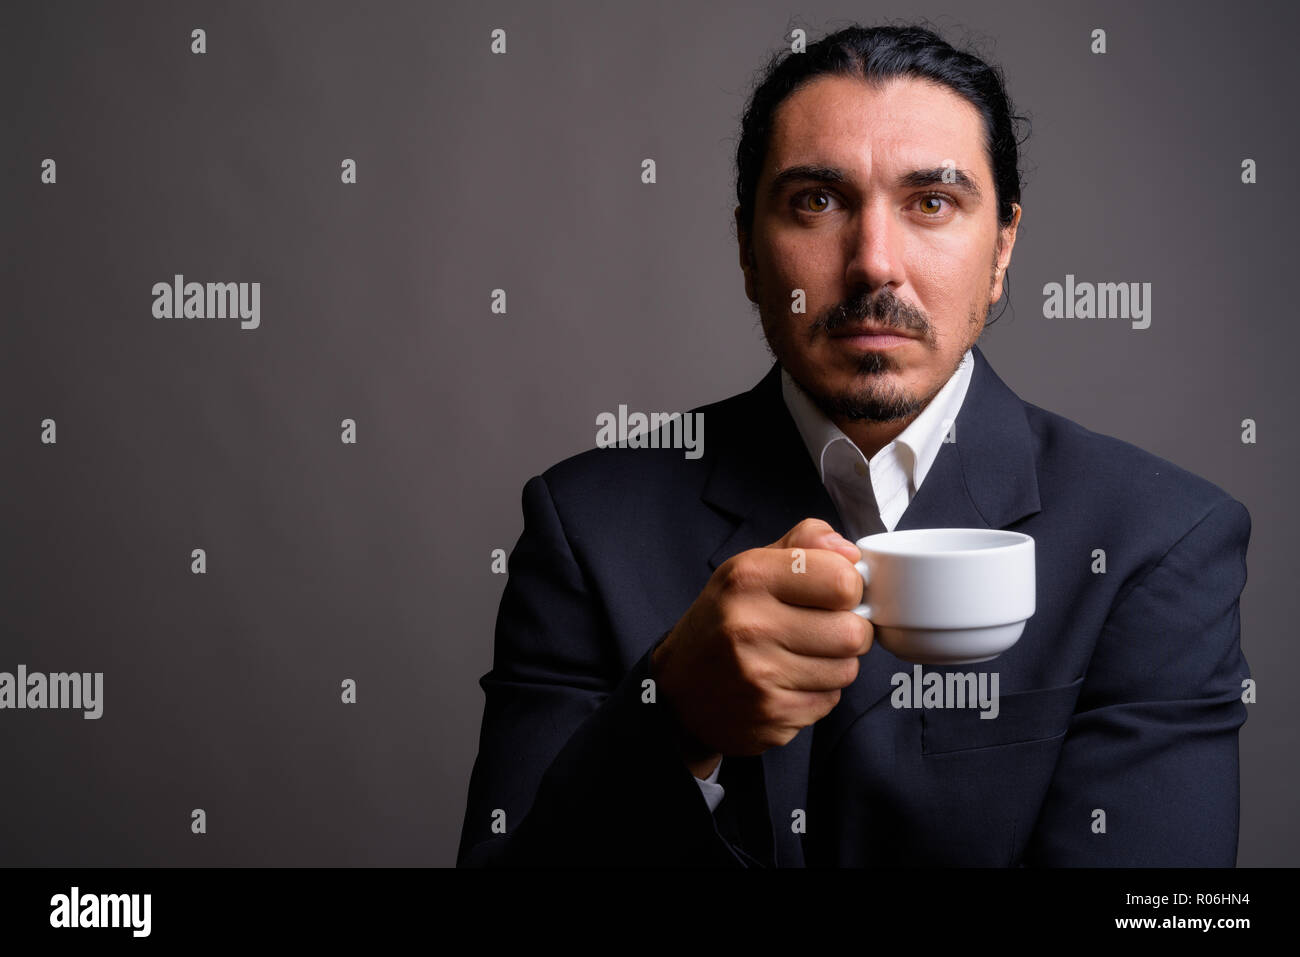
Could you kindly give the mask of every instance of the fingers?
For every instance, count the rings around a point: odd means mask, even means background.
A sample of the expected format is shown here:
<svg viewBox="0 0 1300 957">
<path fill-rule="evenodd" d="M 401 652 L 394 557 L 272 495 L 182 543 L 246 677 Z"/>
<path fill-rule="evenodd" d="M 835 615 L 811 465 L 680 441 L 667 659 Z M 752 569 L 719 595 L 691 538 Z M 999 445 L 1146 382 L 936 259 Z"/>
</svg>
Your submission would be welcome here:
<svg viewBox="0 0 1300 957">
<path fill-rule="evenodd" d="M 774 602 L 763 614 L 764 628 L 760 629 L 768 644 L 773 644 L 791 655 L 831 659 L 856 658 L 869 652 L 874 636 L 874 629 L 871 622 L 849 611 L 833 611 L 795 607 Z"/>
<path fill-rule="evenodd" d="M 773 550 L 769 558 L 768 593 L 786 604 L 834 611 L 851 610 L 862 601 L 863 581 L 854 564 L 842 555 L 820 549 L 811 549 L 798 556 Z"/>
<path fill-rule="evenodd" d="M 860 550 L 852 543 L 836 532 L 832 526 L 820 519 L 808 518 L 797 524 L 779 540 L 768 547 L 778 549 L 825 549 L 834 551 L 848 558 L 850 562 L 857 562 L 861 557 Z"/>
<path fill-rule="evenodd" d="M 860 603 L 863 589 L 862 579 L 851 561 L 842 554 L 818 548 L 777 548 L 769 546 L 740 553 L 719 567 L 721 589 L 736 596 L 764 592 L 787 604 L 829 610 L 850 610 Z"/>
<path fill-rule="evenodd" d="M 830 692 L 848 687 L 856 679 L 859 668 L 859 658 L 855 656 L 837 657 L 818 657 L 793 653 L 783 648 L 775 648 L 763 657 L 763 668 L 768 672 L 761 680 L 766 681 L 767 687 L 797 692 Z"/>
</svg>

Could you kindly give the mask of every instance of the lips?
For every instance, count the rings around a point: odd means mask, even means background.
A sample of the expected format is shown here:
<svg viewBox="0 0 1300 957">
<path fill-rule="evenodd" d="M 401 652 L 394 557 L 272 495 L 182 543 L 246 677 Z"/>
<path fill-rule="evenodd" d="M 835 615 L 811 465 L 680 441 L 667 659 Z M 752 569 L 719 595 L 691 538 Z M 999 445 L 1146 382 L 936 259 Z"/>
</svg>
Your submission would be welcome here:
<svg viewBox="0 0 1300 957">
<path fill-rule="evenodd" d="M 915 335 L 908 330 L 890 327 L 870 325 L 858 327 L 854 329 L 840 331 L 831 335 L 835 338 L 842 338 L 862 336 L 892 336 L 916 339 Z"/>
</svg>

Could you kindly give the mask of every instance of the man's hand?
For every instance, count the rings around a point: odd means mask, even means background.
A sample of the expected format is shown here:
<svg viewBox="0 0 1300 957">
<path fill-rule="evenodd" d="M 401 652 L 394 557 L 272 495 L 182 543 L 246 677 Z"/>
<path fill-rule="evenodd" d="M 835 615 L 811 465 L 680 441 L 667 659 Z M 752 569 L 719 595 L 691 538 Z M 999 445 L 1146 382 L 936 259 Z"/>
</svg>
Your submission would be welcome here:
<svg viewBox="0 0 1300 957">
<path fill-rule="evenodd" d="M 874 638 L 871 622 L 851 612 L 861 601 L 863 581 L 854 567 L 861 552 L 821 520 L 805 519 L 772 545 L 739 553 L 720 565 L 690 608 L 651 656 L 659 689 L 686 734 L 682 755 L 696 777 L 708 777 L 723 754 L 752 755 L 790 742 L 801 729 L 826 715 L 839 701 L 841 689 L 853 683 L 858 673 L 858 657 L 868 651 Z"/>
</svg>

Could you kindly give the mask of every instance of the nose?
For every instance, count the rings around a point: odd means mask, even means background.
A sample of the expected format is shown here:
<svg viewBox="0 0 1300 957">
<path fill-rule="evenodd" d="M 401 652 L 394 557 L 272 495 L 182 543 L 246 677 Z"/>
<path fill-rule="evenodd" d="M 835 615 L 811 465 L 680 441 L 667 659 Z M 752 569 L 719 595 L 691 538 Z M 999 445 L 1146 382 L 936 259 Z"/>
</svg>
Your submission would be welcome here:
<svg viewBox="0 0 1300 957">
<path fill-rule="evenodd" d="M 862 286 L 875 290 L 890 284 L 897 286 L 904 282 L 903 257 L 903 226 L 895 211 L 884 202 L 874 202 L 860 207 L 845 236 L 847 258 L 845 280 L 849 287 Z"/>
</svg>

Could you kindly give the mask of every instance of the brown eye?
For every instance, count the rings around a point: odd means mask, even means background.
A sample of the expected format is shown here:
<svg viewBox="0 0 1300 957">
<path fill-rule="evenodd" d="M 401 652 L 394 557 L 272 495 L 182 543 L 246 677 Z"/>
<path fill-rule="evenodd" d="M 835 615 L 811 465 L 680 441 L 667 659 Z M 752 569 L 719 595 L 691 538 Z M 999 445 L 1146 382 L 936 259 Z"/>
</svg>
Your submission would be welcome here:
<svg viewBox="0 0 1300 957">
<path fill-rule="evenodd" d="M 928 204 L 939 204 L 946 201 L 945 197 L 935 194 L 931 194 L 922 198 L 921 202 L 923 207 L 922 211 L 930 215 L 935 215 L 941 212 L 941 208 L 924 208 Z"/>
<path fill-rule="evenodd" d="M 829 211 L 833 209 L 834 195 L 824 190 L 817 189 L 803 192 L 794 197 L 793 202 L 797 212 L 807 214 L 813 213 L 818 214 Z"/>
</svg>

